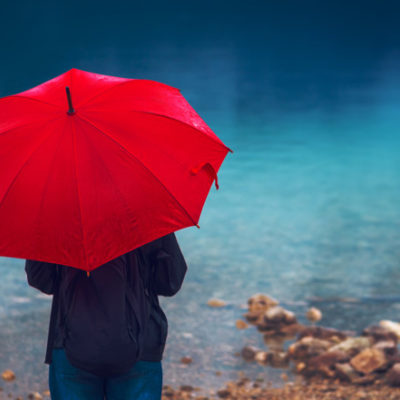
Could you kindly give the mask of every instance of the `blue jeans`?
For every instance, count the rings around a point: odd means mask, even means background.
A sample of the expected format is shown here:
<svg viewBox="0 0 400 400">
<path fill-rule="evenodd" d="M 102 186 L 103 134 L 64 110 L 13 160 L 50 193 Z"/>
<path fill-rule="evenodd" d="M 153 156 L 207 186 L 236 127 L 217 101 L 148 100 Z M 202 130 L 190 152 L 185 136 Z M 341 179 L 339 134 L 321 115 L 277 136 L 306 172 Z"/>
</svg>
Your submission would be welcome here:
<svg viewBox="0 0 400 400">
<path fill-rule="evenodd" d="M 148 361 L 138 361 L 128 373 L 112 378 L 101 378 L 93 374 L 77 368 L 71 365 L 66 356 L 64 349 L 53 349 L 52 358 L 52 362 L 49 367 L 49 386 L 52 400 L 131 400 L 160 400 L 161 396 L 163 375 L 161 361 L 156 362 Z"/>
</svg>

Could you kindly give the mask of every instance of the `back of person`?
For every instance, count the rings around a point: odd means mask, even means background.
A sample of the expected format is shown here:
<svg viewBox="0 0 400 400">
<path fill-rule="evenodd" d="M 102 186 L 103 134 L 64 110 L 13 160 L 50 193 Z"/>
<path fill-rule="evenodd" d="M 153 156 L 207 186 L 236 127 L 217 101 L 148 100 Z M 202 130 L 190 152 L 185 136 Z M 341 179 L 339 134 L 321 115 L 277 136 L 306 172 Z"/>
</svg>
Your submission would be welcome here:
<svg viewBox="0 0 400 400">
<path fill-rule="evenodd" d="M 96 269 L 87 277 L 85 272 L 66 266 L 27 260 L 26 267 L 29 284 L 48 294 L 54 294 L 53 300 L 46 358 L 45 362 L 49 364 L 49 383 L 53 399 L 97 399 L 138 398 L 142 395 L 149 399 L 161 399 L 162 371 L 161 362 L 167 335 L 167 319 L 159 304 L 158 295 L 172 296 L 180 289 L 187 267 L 174 234 L 169 234 L 138 249 L 119 257 Z M 131 294 L 131 300 L 127 299 L 126 293 Z M 114 364 L 121 359 L 121 364 Z"/>
</svg>

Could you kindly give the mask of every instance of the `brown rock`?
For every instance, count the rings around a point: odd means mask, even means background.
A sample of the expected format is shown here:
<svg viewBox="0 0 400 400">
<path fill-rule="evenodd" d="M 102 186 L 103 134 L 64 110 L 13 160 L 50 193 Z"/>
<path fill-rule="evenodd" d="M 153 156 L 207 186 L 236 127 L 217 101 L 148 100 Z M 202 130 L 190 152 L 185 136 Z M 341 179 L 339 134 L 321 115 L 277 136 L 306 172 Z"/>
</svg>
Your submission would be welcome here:
<svg viewBox="0 0 400 400">
<path fill-rule="evenodd" d="M 328 341 L 314 338 L 310 337 L 305 337 L 289 346 L 288 353 L 290 358 L 297 359 L 307 359 L 321 354 L 330 348 L 333 345 Z"/>
<path fill-rule="evenodd" d="M 360 376 L 358 372 L 352 367 L 350 363 L 338 363 L 334 365 L 334 368 L 336 372 L 336 376 L 345 381 L 351 382 L 355 379 L 359 378 Z"/>
<path fill-rule="evenodd" d="M 258 322 L 262 320 L 262 313 L 252 312 L 248 312 L 244 314 L 243 313 L 243 317 L 249 322 L 254 323 Z"/>
<path fill-rule="evenodd" d="M 194 390 L 194 387 L 190 385 L 181 385 L 180 388 L 181 392 L 182 391 L 190 392 Z"/>
<path fill-rule="evenodd" d="M 13 371 L 11 370 L 4 370 L 2 374 L 2 378 L 6 381 L 13 381 L 16 377 Z"/>
<path fill-rule="evenodd" d="M 336 329 L 322 327 L 313 326 L 309 327 L 305 327 L 299 334 L 299 339 L 309 336 L 320 339 L 327 340 L 338 343 L 347 339 L 347 335 L 343 332 Z"/>
<path fill-rule="evenodd" d="M 231 395 L 231 391 L 226 389 L 221 389 L 217 391 L 217 395 L 222 398 L 226 398 L 230 396 Z"/>
<path fill-rule="evenodd" d="M 29 400 L 42 400 L 43 398 L 41 394 L 37 392 L 33 392 L 29 394 L 28 397 Z"/>
<path fill-rule="evenodd" d="M 365 336 L 370 337 L 374 342 L 385 341 L 389 341 L 387 340 L 398 342 L 398 338 L 396 334 L 386 327 L 384 326 L 373 325 L 364 329 L 362 333 Z"/>
<path fill-rule="evenodd" d="M 253 346 L 244 346 L 241 351 L 241 355 L 245 360 L 250 361 L 254 360 L 256 354 L 259 350 Z"/>
<path fill-rule="evenodd" d="M 237 320 L 236 321 L 236 328 L 240 330 L 245 329 L 249 326 L 248 325 L 247 323 L 240 319 L 239 319 Z"/>
<path fill-rule="evenodd" d="M 254 313 L 259 314 L 264 312 L 269 308 L 278 304 L 278 301 L 267 295 L 259 293 L 257 293 L 249 298 L 248 301 L 248 309 L 250 313 Z"/>
<path fill-rule="evenodd" d="M 400 363 L 397 363 L 392 366 L 392 367 L 387 373 L 385 377 L 388 384 L 395 387 L 400 387 Z"/>
<path fill-rule="evenodd" d="M 400 339 L 400 323 L 388 320 L 383 320 L 379 322 L 379 324 L 380 326 L 385 328 L 392 332 L 392 333 L 396 335 L 397 339 Z"/>
<path fill-rule="evenodd" d="M 209 299 L 207 303 L 210 307 L 222 307 L 226 305 L 226 302 L 220 299 L 212 298 L 213 299 Z"/>
<path fill-rule="evenodd" d="M 385 355 L 381 350 L 372 348 L 367 348 L 362 351 L 350 360 L 350 363 L 354 369 L 367 375 L 374 371 L 383 367 L 387 362 Z"/>
<path fill-rule="evenodd" d="M 280 324 L 292 324 L 297 322 L 296 315 L 292 312 L 287 310 L 282 307 L 278 306 L 274 306 L 268 309 L 267 309 L 263 315 L 264 319 L 264 323 L 268 325 L 269 324 L 273 325 Z"/>
<path fill-rule="evenodd" d="M 50 397 L 50 392 L 51 391 L 47 390 L 42 393 L 42 394 L 47 397 Z"/>
<path fill-rule="evenodd" d="M 259 351 L 255 354 L 254 359 L 255 361 L 261 364 L 265 364 L 264 365 L 268 363 L 269 356 L 268 352 L 263 351 Z"/>
<path fill-rule="evenodd" d="M 181 361 L 181 363 L 185 364 L 189 364 L 193 362 L 191 361 L 193 361 L 191 357 L 187 356 L 183 356 L 185 357 L 182 357 L 180 361 Z"/>
<path fill-rule="evenodd" d="M 310 307 L 306 314 L 307 319 L 312 322 L 317 322 L 321 320 L 322 318 L 322 312 L 318 309 L 315 307 Z"/>
<path fill-rule="evenodd" d="M 286 352 L 277 352 L 275 351 L 273 352 L 268 353 L 268 360 L 271 366 L 278 368 L 280 368 L 285 367 L 289 365 L 289 358 Z"/>
<path fill-rule="evenodd" d="M 343 351 L 350 355 L 352 357 L 354 356 L 361 351 L 368 348 L 372 345 L 372 340 L 368 337 L 364 337 L 360 336 L 362 337 L 355 337 L 349 338 L 337 344 L 330 349 L 333 351 Z"/>
<path fill-rule="evenodd" d="M 374 344 L 373 347 L 374 348 L 378 349 L 384 352 L 387 357 L 391 357 L 395 356 L 398 352 L 397 344 L 395 341 L 391 340 L 387 340 L 383 341 L 380 341 Z"/>
</svg>

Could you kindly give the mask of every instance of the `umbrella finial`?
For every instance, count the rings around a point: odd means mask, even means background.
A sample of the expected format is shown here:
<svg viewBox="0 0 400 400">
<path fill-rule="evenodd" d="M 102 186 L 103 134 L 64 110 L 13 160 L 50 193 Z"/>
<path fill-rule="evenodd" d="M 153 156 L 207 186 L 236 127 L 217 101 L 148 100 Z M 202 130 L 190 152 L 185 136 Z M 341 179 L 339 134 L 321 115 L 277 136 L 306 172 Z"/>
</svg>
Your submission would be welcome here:
<svg viewBox="0 0 400 400">
<path fill-rule="evenodd" d="M 75 111 L 72 104 L 72 101 L 69 87 L 66 87 L 66 92 L 69 106 L 69 110 L 67 112 L 68 115 L 74 115 L 75 113 Z"/>
</svg>

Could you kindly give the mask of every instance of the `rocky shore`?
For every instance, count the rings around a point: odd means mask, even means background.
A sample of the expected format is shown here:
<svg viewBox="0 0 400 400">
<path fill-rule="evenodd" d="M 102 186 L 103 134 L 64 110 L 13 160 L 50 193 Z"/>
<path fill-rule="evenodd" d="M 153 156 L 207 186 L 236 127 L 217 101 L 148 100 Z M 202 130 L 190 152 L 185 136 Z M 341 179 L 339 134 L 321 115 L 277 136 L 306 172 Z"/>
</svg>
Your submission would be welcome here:
<svg viewBox="0 0 400 400">
<path fill-rule="evenodd" d="M 253 329 L 263 335 L 264 348 L 245 346 L 234 354 L 250 363 L 257 363 L 262 366 L 281 369 L 282 386 L 273 387 L 271 382 L 266 380 L 268 375 L 254 379 L 247 378 L 245 371 L 240 371 L 236 380 L 228 380 L 220 390 L 190 386 L 190 383 L 175 388 L 165 383 L 162 390 L 162 400 L 178 400 L 182 399 L 215 400 L 221 399 L 246 400 L 262 399 L 271 400 L 359 400 L 400 400 L 400 354 L 398 348 L 400 337 L 400 323 L 386 320 L 374 325 L 365 327 L 362 332 L 344 331 L 318 325 L 323 318 L 322 312 L 316 308 L 312 307 L 306 311 L 306 317 L 311 322 L 307 325 L 298 322 L 298 318 L 293 312 L 282 307 L 279 302 L 266 294 L 257 293 L 248 299 L 243 319 L 237 320 L 235 325 L 238 330 Z M 13 370 L 2 371 L 3 385 L 0 389 L 0 398 L 20 400 L 28 399 L 39 400 L 49 398 L 49 391 L 28 393 L 27 397 L 15 396 L 7 390 L 7 383 L 16 380 Z M 210 307 L 223 308 L 228 304 L 220 299 L 211 299 L 207 302 Z M 187 354 L 181 358 L 181 364 L 191 364 L 194 360 Z M 222 371 L 216 371 L 216 375 L 221 375 Z"/>
</svg>

